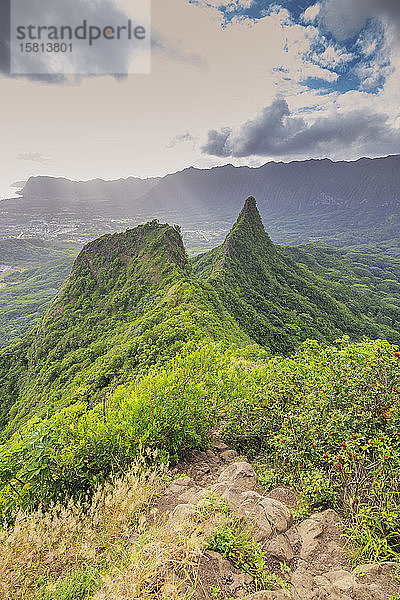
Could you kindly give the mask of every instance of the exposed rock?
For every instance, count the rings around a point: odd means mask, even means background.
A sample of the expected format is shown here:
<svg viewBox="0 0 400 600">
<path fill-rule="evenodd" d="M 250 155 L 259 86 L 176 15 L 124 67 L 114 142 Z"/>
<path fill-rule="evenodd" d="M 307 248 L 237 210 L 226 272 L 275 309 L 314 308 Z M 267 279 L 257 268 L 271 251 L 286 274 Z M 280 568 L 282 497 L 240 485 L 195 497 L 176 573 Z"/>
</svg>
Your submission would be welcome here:
<svg viewBox="0 0 400 600">
<path fill-rule="evenodd" d="M 178 494 L 178 495 L 184 491 L 188 488 L 195 487 L 195 483 L 190 477 L 186 476 L 182 476 L 172 481 L 170 485 L 165 489 L 165 494 Z"/>
<path fill-rule="evenodd" d="M 375 579 L 379 576 L 391 574 L 400 568 L 398 563 L 386 561 L 381 563 L 369 563 L 357 566 L 353 572 L 356 577 L 364 583 L 369 580 Z"/>
<path fill-rule="evenodd" d="M 355 583 L 355 578 L 353 573 L 343 570 L 336 570 L 329 573 L 329 581 L 340 590 L 346 592 L 351 591 Z"/>
<path fill-rule="evenodd" d="M 191 518 L 203 501 L 211 494 L 225 499 L 234 514 L 245 521 L 254 539 L 262 543 L 268 568 L 275 569 L 276 561 L 288 563 L 290 570 L 287 576 L 293 586 L 288 590 L 267 590 L 254 592 L 254 582 L 251 576 L 242 572 L 217 552 L 206 551 L 200 558 L 197 584 L 192 600 L 211 600 L 210 591 L 213 587 L 220 590 L 221 600 L 246 597 L 246 600 L 386 600 L 392 594 L 398 593 L 398 586 L 394 576 L 398 565 L 391 562 L 361 565 L 352 571 L 344 550 L 339 516 L 332 509 L 317 513 L 300 523 L 294 525 L 292 513 L 288 507 L 296 501 L 292 491 L 282 487 L 276 488 L 266 496 L 256 491 L 257 477 L 251 464 L 242 460 L 226 466 L 226 462 L 238 456 L 221 442 L 217 442 L 207 452 L 193 452 L 185 466 L 186 472 L 194 476 L 180 476 L 172 482 L 156 506 L 160 513 L 170 512 L 169 521 L 177 523 Z M 192 584 L 187 581 L 188 591 Z M 163 504 L 169 508 L 162 510 Z"/>
<path fill-rule="evenodd" d="M 276 591 L 259 591 L 253 594 L 246 596 L 246 600 L 286 600 L 294 598 L 288 591 L 284 590 L 278 590 Z"/>
<path fill-rule="evenodd" d="M 270 557 L 279 561 L 283 561 L 288 562 L 294 558 L 295 554 L 292 547 L 287 539 L 286 535 L 278 535 L 266 544 L 263 549 L 265 554 Z"/>
<path fill-rule="evenodd" d="M 214 441 L 211 446 L 211 448 L 219 454 L 220 454 L 226 451 L 230 451 L 231 449 L 229 446 L 224 443 L 220 441 Z"/>
<path fill-rule="evenodd" d="M 229 586 L 230 592 L 234 593 L 240 590 L 241 591 L 245 592 L 247 586 L 253 582 L 253 577 L 247 573 L 232 575 L 232 582 Z"/>
<path fill-rule="evenodd" d="M 278 487 L 273 489 L 266 494 L 267 497 L 272 498 L 278 500 L 284 504 L 290 509 L 296 509 L 298 505 L 297 498 L 295 494 L 291 489 L 283 487 Z"/>
<path fill-rule="evenodd" d="M 352 591 L 352 600 L 387 600 L 389 595 L 382 590 L 384 589 L 376 589 L 376 586 L 372 586 L 370 587 L 366 585 L 359 584 L 355 584 Z"/>
<path fill-rule="evenodd" d="M 314 585 L 313 577 L 305 570 L 299 568 L 292 574 L 291 578 L 291 582 L 297 595 L 300 600 L 310 600 L 312 596 L 311 592 L 312 592 Z"/>
<path fill-rule="evenodd" d="M 281 533 L 286 531 L 292 525 L 293 521 L 293 516 L 290 510 L 283 504 L 279 501 L 271 498 L 263 498 L 260 503 L 263 508 L 268 519 L 274 531 Z"/>
<path fill-rule="evenodd" d="M 224 559 L 221 554 L 209 550 L 206 551 L 204 556 L 210 561 L 212 567 L 213 567 L 220 577 L 227 577 L 231 576 L 234 572 L 233 568 L 231 564 L 228 560 Z"/>
<path fill-rule="evenodd" d="M 227 483 L 243 491 L 253 490 L 257 484 L 257 477 L 252 465 L 246 462 L 236 462 L 224 469 L 219 476 L 218 481 L 220 482 Z"/>
<path fill-rule="evenodd" d="M 238 456 L 237 452 L 236 452 L 233 450 L 226 450 L 220 454 L 220 458 L 225 462 L 228 463 L 234 461 Z"/>
<path fill-rule="evenodd" d="M 264 509 L 258 499 L 252 498 L 244 498 L 236 511 L 237 515 L 245 519 L 252 531 L 253 537 L 258 541 L 264 541 L 270 538 L 273 534 L 273 530 L 269 519 L 268 519 Z M 245 496 L 243 493 L 241 497 Z"/>
<path fill-rule="evenodd" d="M 295 524 L 286 531 L 285 534 L 289 542 L 293 548 L 294 548 L 300 545 L 302 540 L 301 539 L 299 531 L 298 526 Z"/>
<path fill-rule="evenodd" d="M 298 525 L 298 530 L 301 540 L 302 544 L 301 548 L 300 557 L 305 560 L 314 555 L 318 547 L 319 542 L 318 537 L 322 534 L 323 530 L 323 524 L 319 521 L 315 519 L 311 518 L 304 521 Z"/>
<path fill-rule="evenodd" d="M 178 504 L 174 509 L 170 515 L 169 519 L 172 523 L 172 521 L 181 521 L 191 517 L 195 511 L 195 507 L 191 504 Z"/>
<path fill-rule="evenodd" d="M 222 482 L 216 484 L 210 488 L 211 492 L 217 496 L 221 497 L 226 500 L 229 506 L 234 510 L 238 510 L 240 506 L 243 501 L 242 493 L 239 488 L 231 487 L 226 482 Z"/>
</svg>

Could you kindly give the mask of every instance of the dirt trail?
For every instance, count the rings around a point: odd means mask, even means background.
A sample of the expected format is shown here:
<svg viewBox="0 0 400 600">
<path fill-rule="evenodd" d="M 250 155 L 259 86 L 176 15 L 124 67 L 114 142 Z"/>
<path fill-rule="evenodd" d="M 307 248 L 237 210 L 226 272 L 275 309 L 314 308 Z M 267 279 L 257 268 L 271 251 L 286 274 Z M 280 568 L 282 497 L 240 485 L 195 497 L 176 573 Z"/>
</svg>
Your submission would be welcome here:
<svg viewBox="0 0 400 600">
<path fill-rule="evenodd" d="M 157 505 L 158 513 L 169 515 L 176 520 L 185 519 L 195 511 L 195 507 L 210 491 L 217 497 L 224 498 L 234 513 L 247 522 L 252 529 L 252 536 L 262 545 L 270 572 L 279 574 L 288 584 L 288 589 L 270 586 L 274 589 L 255 591 L 253 578 L 235 567 L 216 552 L 207 551 L 201 556 L 197 586 L 193 598 L 197 600 L 244 598 L 252 600 L 387 600 L 392 595 L 399 594 L 400 588 L 396 574 L 398 565 L 394 563 L 368 564 L 352 568 L 344 550 L 344 541 L 337 514 L 332 510 L 314 514 L 310 518 L 300 522 L 294 522 L 292 510 L 297 505 L 294 493 L 283 487 L 276 488 L 267 493 L 259 488 L 256 474 L 251 464 L 223 443 L 215 442 L 207 452 L 193 452 L 186 460 L 178 464 L 174 471 L 177 476 Z M 282 573 L 282 564 L 286 565 Z"/>
</svg>

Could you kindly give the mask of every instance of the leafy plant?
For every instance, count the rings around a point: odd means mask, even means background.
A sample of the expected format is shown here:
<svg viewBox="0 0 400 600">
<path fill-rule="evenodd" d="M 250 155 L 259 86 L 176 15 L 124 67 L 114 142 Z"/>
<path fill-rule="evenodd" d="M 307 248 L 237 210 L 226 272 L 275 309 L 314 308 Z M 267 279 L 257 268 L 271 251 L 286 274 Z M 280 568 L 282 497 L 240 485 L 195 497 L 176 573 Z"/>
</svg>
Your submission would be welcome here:
<svg viewBox="0 0 400 600">
<path fill-rule="evenodd" d="M 253 577 L 256 589 L 265 589 L 268 582 L 268 575 L 267 566 L 260 546 L 253 538 L 250 531 L 244 527 L 242 521 L 233 518 L 228 524 L 223 526 L 209 539 L 207 548 L 211 550 L 219 553 L 225 558 L 229 560 L 239 569 L 247 573 Z"/>
<path fill-rule="evenodd" d="M 314 341 L 307 341 L 293 357 L 282 360 L 273 358 L 253 376 L 247 377 L 249 393 L 230 405 L 223 429 L 224 437 L 239 450 L 257 457 L 261 481 L 268 487 L 281 483 L 293 487 L 299 497 L 300 515 L 304 516 L 315 510 L 332 507 L 341 512 L 357 559 L 364 562 L 396 559 L 400 550 L 400 448 L 399 441 L 400 421 L 400 354 L 397 348 L 382 340 L 353 343 L 346 337 L 333 346 L 322 345 Z"/>
<path fill-rule="evenodd" d="M 101 586 L 101 578 L 96 571 L 84 569 L 76 569 L 64 579 L 58 581 L 52 590 L 45 589 L 37 594 L 37 600 L 87 600 L 92 597 L 93 593 Z"/>
</svg>

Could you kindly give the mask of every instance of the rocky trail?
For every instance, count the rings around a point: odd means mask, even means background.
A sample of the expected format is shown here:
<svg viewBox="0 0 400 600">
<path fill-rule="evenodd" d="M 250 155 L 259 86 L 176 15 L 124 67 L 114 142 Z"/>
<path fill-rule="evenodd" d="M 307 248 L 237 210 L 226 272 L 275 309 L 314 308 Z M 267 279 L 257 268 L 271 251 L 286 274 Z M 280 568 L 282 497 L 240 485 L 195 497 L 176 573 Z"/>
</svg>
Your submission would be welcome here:
<svg viewBox="0 0 400 600">
<path fill-rule="evenodd" d="M 353 569 L 344 549 L 345 541 L 340 528 L 339 517 L 335 511 L 329 510 L 314 514 L 302 522 L 295 522 L 292 511 L 296 506 L 296 498 L 292 491 L 280 486 L 267 493 L 259 488 L 255 471 L 245 457 L 239 457 L 237 453 L 221 442 L 214 442 L 206 452 L 194 452 L 174 469 L 175 479 L 157 503 L 156 510 L 172 523 L 178 523 L 191 518 L 204 498 L 211 494 L 215 497 L 223 498 L 237 517 L 244 520 L 251 530 L 251 535 L 261 544 L 270 573 L 277 573 L 286 584 L 284 589 L 278 585 L 271 585 L 268 590 L 257 590 L 252 576 L 238 569 L 219 553 L 207 550 L 200 556 L 199 569 L 193 599 L 200 600 L 244 598 L 254 600 L 385 600 L 399 593 L 396 563 L 364 564 Z"/>
</svg>

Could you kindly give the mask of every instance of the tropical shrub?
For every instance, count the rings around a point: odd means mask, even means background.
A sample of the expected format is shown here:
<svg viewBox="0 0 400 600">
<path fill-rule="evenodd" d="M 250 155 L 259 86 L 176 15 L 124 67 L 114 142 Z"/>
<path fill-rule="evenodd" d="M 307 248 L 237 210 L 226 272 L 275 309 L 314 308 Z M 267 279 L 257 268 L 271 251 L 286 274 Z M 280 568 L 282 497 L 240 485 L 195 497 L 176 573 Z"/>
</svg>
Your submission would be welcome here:
<svg viewBox="0 0 400 600">
<path fill-rule="evenodd" d="M 307 340 L 293 357 L 284 360 L 273 359 L 253 377 L 253 390 L 246 397 L 231 404 L 223 429 L 223 436 L 239 450 L 258 457 L 261 479 L 268 486 L 280 482 L 291 486 L 300 493 L 300 513 L 304 515 L 321 508 L 334 507 L 344 514 L 350 537 L 356 543 L 356 555 L 363 560 L 387 559 L 396 555 L 400 550 L 400 356 L 397 348 L 382 340 L 351 343 L 347 337 L 335 345 L 328 346 Z"/>
<path fill-rule="evenodd" d="M 10 516 L 18 509 L 32 509 L 41 504 L 46 506 L 54 502 L 65 502 L 66 497 L 83 498 L 113 475 L 125 472 L 145 448 L 150 462 L 156 455 L 159 462 L 175 462 L 189 450 L 207 447 L 209 432 L 218 420 L 221 408 L 240 395 L 243 367 L 233 363 L 217 344 L 204 344 L 196 349 L 193 344 L 188 344 L 184 353 L 174 358 L 166 368 L 153 369 L 130 389 L 119 387 L 110 400 L 106 400 L 90 410 L 85 403 L 79 402 L 43 422 L 31 421 L 28 426 L 0 448 L 0 505 L 4 515 Z"/>
</svg>

